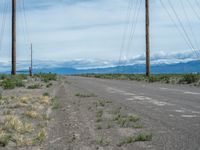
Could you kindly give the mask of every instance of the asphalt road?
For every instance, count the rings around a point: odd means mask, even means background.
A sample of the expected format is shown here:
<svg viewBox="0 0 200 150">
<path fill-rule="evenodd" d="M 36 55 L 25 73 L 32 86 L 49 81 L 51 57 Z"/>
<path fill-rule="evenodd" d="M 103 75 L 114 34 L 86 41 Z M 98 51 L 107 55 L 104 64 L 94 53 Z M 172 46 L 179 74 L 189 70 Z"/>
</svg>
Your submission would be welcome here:
<svg viewBox="0 0 200 150">
<path fill-rule="evenodd" d="M 129 81 L 107 80 L 91 78 L 77 77 L 67 77 L 67 79 L 71 84 L 71 86 L 75 86 L 80 88 L 85 89 L 99 96 L 104 98 L 111 99 L 116 102 L 130 110 L 135 112 L 141 116 L 146 127 L 149 131 L 153 133 L 153 139 L 152 143 L 155 149 L 170 150 L 200 150 L 200 88 L 198 88 L 187 86 L 172 85 L 160 84 L 152 84 L 140 82 Z"/>
</svg>

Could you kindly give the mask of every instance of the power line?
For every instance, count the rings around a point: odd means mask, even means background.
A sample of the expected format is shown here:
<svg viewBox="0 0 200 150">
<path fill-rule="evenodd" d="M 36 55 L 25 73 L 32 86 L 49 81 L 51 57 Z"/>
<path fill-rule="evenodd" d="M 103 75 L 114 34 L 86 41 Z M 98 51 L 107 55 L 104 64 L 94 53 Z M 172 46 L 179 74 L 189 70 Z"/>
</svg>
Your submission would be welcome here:
<svg viewBox="0 0 200 150">
<path fill-rule="evenodd" d="M 193 8 L 192 3 L 191 4 L 190 0 L 186 0 L 186 3 L 187 1 L 189 5 L 194 13 L 200 22 L 200 16 L 198 12 L 197 12 L 195 8 Z M 199 6 L 199 4 L 197 1 L 197 6 Z M 200 7 L 199 7 L 199 8 L 200 8 Z"/>
<path fill-rule="evenodd" d="M 140 0 L 139 6 L 137 7 L 134 19 L 133 20 L 134 23 L 132 25 L 131 33 L 129 37 L 129 41 L 127 47 L 127 54 L 126 55 L 128 56 L 130 49 L 132 41 L 133 43 L 133 38 L 134 38 L 137 25 L 138 21 L 139 14 L 141 7 L 142 1 Z"/>
<path fill-rule="evenodd" d="M 181 29 L 183 29 L 179 31 L 181 31 L 182 34 L 183 32 L 184 37 L 188 44 L 191 49 L 195 51 L 196 54 L 199 58 L 199 55 L 196 51 L 190 38 L 188 35 L 188 33 L 187 33 L 185 28 L 181 21 L 181 20 L 174 8 L 170 0 L 168 0 L 169 5 L 171 9 L 175 15 L 176 18 L 180 26 Z M 160 0 L 161 2 L 163 1 L 161 0 Z M 162 4 L 164 4 L 163 2 Z"/>
<path fill-rule="evenodd" d="M 192 27 L 191 22 L 189 18 L 185 8 L 184 3 L 183 1 L 180 1 L 181 5 L 183 9 L 184 14 L 189 25 L 190 33 L 191 31 L 191 36 L 192 36 L 196 46 L 196 48 L 200 49 L 199 48 L 196 36 L 195 35 Z"/>
<path fill-rule="evenodd" d="M 27 35 L 28 41 L 29 39 L 29 44 L 32 43 L 30 36 L 30 32 L 29 31 L 27 17 L 28 15 L 26 13 L 25 2 L 26 1 L 22 0 L 22 5 L 23 13 L 25 24 L 25 30 Z"/>
<path fill-rule="evenodd" d="M 0 51 L 2 48 L 2 44 L 4 36 L 6 23 L 7 14 L 8 6 L 8 1 L 4 0 L 4 8 L 2 14 L 2 26 L 1 24 L 2 27 L 0 33 Z"/>
<path fill-rule="evenodd" d="M 127 13 L 126 16 L 126 20 L 128 23 L 124 26 L 123 35 L 122 42 L 120 50 L 120 54 L 119 61 L 118 62 L 120 66 L 121 63 L 122 56 L 126 42 L 126 37 L 128 30 L 130 22 L 131 10 L 132 12 L 133 6 L 133 1 L 131 0 L 129 0 L 128 5 Z"/>
</svg>

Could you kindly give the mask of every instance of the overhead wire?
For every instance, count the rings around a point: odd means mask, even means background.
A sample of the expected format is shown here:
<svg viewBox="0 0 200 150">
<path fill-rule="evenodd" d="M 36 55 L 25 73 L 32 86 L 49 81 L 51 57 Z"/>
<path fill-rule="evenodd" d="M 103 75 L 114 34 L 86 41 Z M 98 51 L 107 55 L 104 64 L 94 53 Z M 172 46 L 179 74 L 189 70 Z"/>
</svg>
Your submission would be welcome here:
<svg viewBox="0 0 200 150">
<path fill-rule="evenodd" d="M 22 3 L 23 15 L 25 23 L 25 29 L 29 43 L 32 43 L 30 36 L 30 34 L 28 26 L 28 20 L 27 22 L 28 15 L 26 14 L 25 1 L 26 0 L 22 0 Z"/>
<path fill-rule="evenodd" d="M 193 7 L 191 2 L 189 1 L 191 0 L 186 0 L 186 1 L 189 5 L 192 10 L 200 22 L 200 15 L 199 14 L 194 7 Z M 199 4 L 197 1 L 197 6 L 199 6 Z M 200 7 L 199 7 L 199 8 L 200 8 Z"/>
<path fill-rule="evenodd" d="M 180 17 L 179 16 L 173 6 L 170 0 L 167 0 L 171 9 L 173 12 L 176 18 L 176 19 L 178 22 L 180 26 L 180 27 L 182 30 L 187 41 L 190 46 L 191 49 L 195 52 L 198 57 L 200 57 L 200 56 L 197 51 L 196 51 L 194 46 L 185 28 L 182 22 L 181 21 Z"/>
<path fill-rule="evenodd" d="M 2 50 L 2 44 L 4 36 L 6 24 L 7 16 L 8 5 L 8 1 L 6 0 L 4 0 L 4 6 L 2 14 L 2 21 L 0 33 L 0 50 Z"/>
<path fill-rule="evenodd" d="M 191 20 L 189 18 L 188 14 L 184 5 L 184 2 L 182 1 L 180 1 L 181 5 L 182 6 L 185 17 L 188 24 L 188 26 L 190 30 L 191 35 L 195 44 L 195 49 L 199 49 L 199 45 L 197 41 L 197 39 L 192 26 L 191 24 Z"/>
<path fill-rule="evenodd" d="M 125 17 L 126 19 L 125 20 L 127 23 L 124 27 L 122 41 L 120 49 L 120 54 L 118 62 L 118 65 L 121 66 L 121 62 L 124 49 L 126 43 L 126 39 L 130 23 L 131 23 L 130 18 L 133 7 L 133 0 L 129 0 L 128 5 L 127 13 Z"/>
<path fill-rule="evenodd" d="M 126 50 L 127 49 L 126 57 L 128 57 L 130 50 L 131 44 L 133 41 L 134 35 L 135 37 L 136 28 L 138 23 L 138 19 L 141 8 L 142 0 L 140 0 L 140 4 L 139 2 L 138 7 L 136 7 L 135 17 L 134 15 L 132 22 L 134 23 L 132 25 L 130 34 L 129 39 L 127 46 Z"/>
</svg>

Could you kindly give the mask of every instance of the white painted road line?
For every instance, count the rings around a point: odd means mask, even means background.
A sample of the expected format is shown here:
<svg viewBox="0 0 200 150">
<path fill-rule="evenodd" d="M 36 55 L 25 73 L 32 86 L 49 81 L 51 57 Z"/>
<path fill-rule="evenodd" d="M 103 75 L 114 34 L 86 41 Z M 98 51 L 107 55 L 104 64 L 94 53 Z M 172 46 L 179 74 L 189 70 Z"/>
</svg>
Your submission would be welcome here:
<svg viewBox="0 0 200 150">
<path fill-rule="evenodd" d="M 200 93 L 196 92 L 192 92 L 183 90 L 176 89 L 172 89 L 160 87 L 161 90 L 163 90 L 175 92 L 179 92 L 185 94 L 196 95 L 200 95 Z"/>
</svg>

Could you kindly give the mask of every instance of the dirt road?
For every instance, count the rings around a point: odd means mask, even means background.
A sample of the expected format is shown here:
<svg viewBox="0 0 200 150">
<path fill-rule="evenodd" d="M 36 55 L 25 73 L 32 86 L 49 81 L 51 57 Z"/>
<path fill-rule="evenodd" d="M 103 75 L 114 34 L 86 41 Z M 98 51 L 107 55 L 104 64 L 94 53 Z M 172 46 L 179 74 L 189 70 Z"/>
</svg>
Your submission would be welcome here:
<svg viewBox="0 0 200 150">
<path fill-rule="evenodd" d="M 137 149 L 176 150 L 200 150 L 200 90 L 197 88 L 191 87 L 156 84 L 151 84 L 128 81 L 105 80 L 79 77 L 66 77 L 60 86 L 56 94 L 60 99 L 61 107 L 55 114 L 55 121 L 50 130 L 50 135 L 47 149 L 78 149 L 82 150 L 105 149 L 112 150 L 123 149 Z M 140 120 L 134 127 L 120 125 L 114 121 L 113 116 L 119 111 L 124 114 L 135 115 L 139 116 Z M 127 136 L 128 137 L 144 134 L 152 134 L 152 140 L 143 142 L 126 141 Z M 96 114 L 99 110 L 103 110 L 102 120 L 98 122 Z M 104 100 L 108 101 L 103 107 L 96 106 L 99 100 Z M 125 144 L 120 145 L 120 141 Z"/>
<path fill-rule="evenodd" d="M 16 119 L 20 118 L 33 126 L 34 130 L 31 128 L 30 135 L 19 132 L 23 138 L 18 141 L 14 141 L 17 146 L 11 141 L 7 147 L 0 147 L 3 150 L 12 150 L 17 149 L 24 150 L 28 149 L 33 150 L 37 150 L 41 149 L 48 150 L 136 150 L 200 150 L 200 90 L 194 87 L 144 83 L 140 82 L 126 81 L 106 80 L 90 78 L 64 76 L 60 76 L 57 81 L 52 81 L 50 88 L 44 84 L 43 88 L 29 90 L 25 88 L 17 88 L 13 90 L 7 90 L 3 91 L 3 98 L 0 105 L 2 109 L 7 108 L 11 108 L 10 112 L 1 109 L 0 125 L 6 127 L 5 118 L 11 117 L 12 113 Z M 5 136 L 3 131 L 11 131 L 0 127 L 0 137 Z M 17 98 L 15 108 L 11 100 Z M 27 141 L 26 136 L 31 137 L 32 141 Z M 7 102 L 6 97 L 10 98 Z M 44 96 L 49 93 L 49 96 Z M 0 145 L 2 144 L 0 139 Z"/>
</svg>

